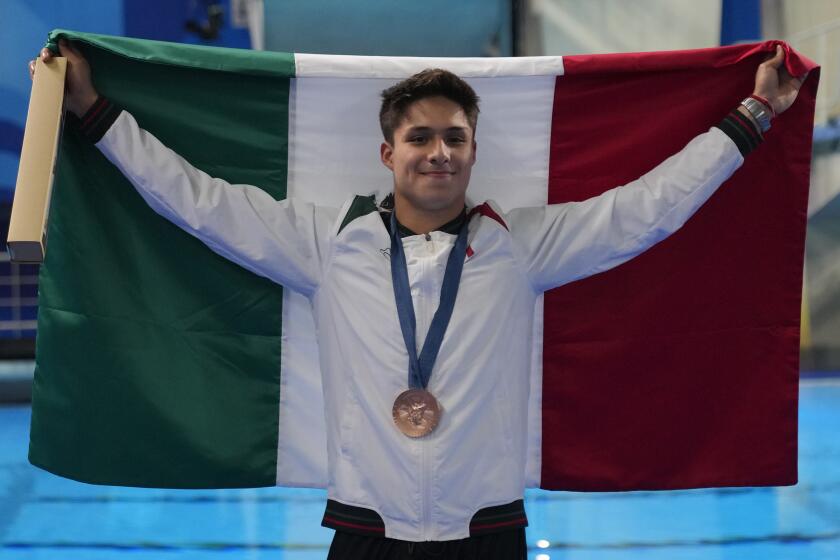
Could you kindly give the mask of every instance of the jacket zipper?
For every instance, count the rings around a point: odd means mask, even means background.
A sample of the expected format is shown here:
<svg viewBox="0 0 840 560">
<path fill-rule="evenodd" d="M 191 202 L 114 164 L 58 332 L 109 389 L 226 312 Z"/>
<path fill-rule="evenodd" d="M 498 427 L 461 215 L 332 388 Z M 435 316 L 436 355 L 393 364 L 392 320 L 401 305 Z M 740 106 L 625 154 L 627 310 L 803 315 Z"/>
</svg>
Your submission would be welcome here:
<svg viewBox="0 0 840 560">
<path fill-rule="evenodd" d="M 421 492 L 422 530 L 423 540 L 431 540 L 431 494 L 429 466 L 429 442 L 422 438 L 419 442 L 421 446 Z M 434 246 L 430 234 L 426 233 L 425 242 L 426 258 L 421 259 L 422 266 L 421 277 L 427 281 L 421 283 L 422 288 L 420 293 L 423 298 L 423 331 L 428 333 L 428 324 L 431 313 L 429 306 L 433 300 L 429 289 L 432 284 L 428 279 L 428 275 L 435 271 L 434 260 L 429 258 L 433 254 Z"/>
</svg>

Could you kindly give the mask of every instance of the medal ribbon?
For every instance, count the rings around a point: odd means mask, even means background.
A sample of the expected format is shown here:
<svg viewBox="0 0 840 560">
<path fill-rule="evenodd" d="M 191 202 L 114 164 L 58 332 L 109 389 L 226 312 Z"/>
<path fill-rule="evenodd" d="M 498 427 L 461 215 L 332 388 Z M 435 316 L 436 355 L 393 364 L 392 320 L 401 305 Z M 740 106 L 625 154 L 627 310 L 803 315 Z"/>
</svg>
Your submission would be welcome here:
<svg viewBox="0 0 840 560">
<path fill-rule="evenodd" d="M 427 387 L 440 347 L 454 308 L 467 248 L 467 220 L 464 221 L 448 258 L 443 280 L 439 305 L 435 313 L 418 358 L 416 343 L 416 318 L 412 301 L 406 261 L 401 239 L 400 239 L 394 210 L 391 214 L 391 272 L 400 326 L 409 356 L 409 369 L 408 382 L 410 388 L 415 389 Z"/>
</svg>

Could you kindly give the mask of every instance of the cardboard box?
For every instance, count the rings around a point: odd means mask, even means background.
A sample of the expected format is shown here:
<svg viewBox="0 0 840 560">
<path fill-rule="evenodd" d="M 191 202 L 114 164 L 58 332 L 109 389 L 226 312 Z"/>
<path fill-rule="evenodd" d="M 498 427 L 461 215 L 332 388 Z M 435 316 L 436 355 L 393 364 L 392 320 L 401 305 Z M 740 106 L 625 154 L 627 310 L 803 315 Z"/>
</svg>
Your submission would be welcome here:
<svg viewBox="0 0 840 560">
<path fill-rule="evenodd" d="M 38 57 L 32 88 L 11 215 L 7 245 L 12 263 L 43 263 L 46 247 L 46 237 L 49 206 L 63 120 L 63 108 L 66 67 L 66 58 L 56 57 L 47 65 Z"/>
</svg>

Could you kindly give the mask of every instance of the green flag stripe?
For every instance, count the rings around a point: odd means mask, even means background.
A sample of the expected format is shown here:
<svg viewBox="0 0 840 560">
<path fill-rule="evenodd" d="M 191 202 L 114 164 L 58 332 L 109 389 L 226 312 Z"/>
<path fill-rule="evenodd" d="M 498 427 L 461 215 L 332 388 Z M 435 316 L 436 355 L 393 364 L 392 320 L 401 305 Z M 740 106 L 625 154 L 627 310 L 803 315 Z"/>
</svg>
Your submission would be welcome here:
<svg viewBox="0 0 840 560">
<path fill-rule="evenodd" d="M 46 47 L 58 53 L 57 41 L 61 37 L 125 57 L 149 63 L 233 73 L 287 78 L 295 76 L 294 54 L 230 48 L 182 44 L 79 32 L 57 28 L 49 33 Z"/>
<path fill-rule="evenodd" d="M 51 210 L 46 260 L 40 272 L 40 300 L 30 453 L 31 463 L 61 475 L 92 483 L 184 488 L 270 486 L 276 481 L 282 289 L 216 255 L 195 239 L 155 214 L 120 173 L 68 123 L 64 133 Z M 278 63 L 270 73 L 245 62 L 240 53 L 130 39 L 61 32 L 81 42 L 99 91 L 133 113 L 140 124 L 196 166 L 231 182 L 259 185 L 278 200 L 286 197 L 289 86 L 294 60 L 287 54 L 253 58 Z"/>
</svg>

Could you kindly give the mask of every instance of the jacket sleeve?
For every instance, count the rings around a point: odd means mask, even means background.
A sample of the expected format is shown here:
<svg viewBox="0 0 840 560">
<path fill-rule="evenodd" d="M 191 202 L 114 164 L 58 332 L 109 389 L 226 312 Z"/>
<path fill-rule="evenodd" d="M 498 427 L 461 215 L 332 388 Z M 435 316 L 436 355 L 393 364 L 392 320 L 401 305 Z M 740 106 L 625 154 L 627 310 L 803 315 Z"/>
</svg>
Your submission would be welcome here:
<svg viewBox="0 0 840 560">
<path fill-rule="evenodd" d="M 231 184 L 213 177 L 194 167 L 148 132 L 142 129 L 128 112 L 122 111 L 96 145 L 109 160 L 119 168 L 153 210 L 199 239 L 215 252 L 253 272 L 309 296 L 317 289 L 321 279 L 322 264 L 326 257 L 330 231 L 339 211 L 289 199 L 278 201 L 256 186 Z"/>
<path fill-rule="evenodd" d="M 648 249 L 680 228 L 715 191 L 743 163 L 743 156 L 731 138 L 719 128 L 715 127 L 693 139 L 680 151 L 635 181 L 612 189 L 584 201 L 512 210 L 506 217 L 515 244 L 525 266 L 533 287 L 540 292 L 616 267 Z"/>
</svg>

